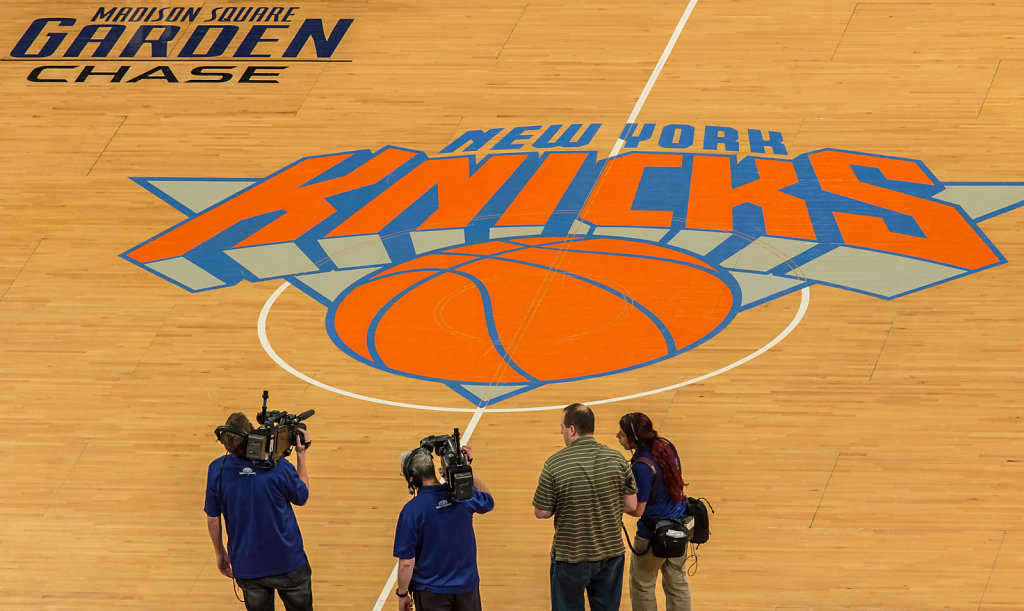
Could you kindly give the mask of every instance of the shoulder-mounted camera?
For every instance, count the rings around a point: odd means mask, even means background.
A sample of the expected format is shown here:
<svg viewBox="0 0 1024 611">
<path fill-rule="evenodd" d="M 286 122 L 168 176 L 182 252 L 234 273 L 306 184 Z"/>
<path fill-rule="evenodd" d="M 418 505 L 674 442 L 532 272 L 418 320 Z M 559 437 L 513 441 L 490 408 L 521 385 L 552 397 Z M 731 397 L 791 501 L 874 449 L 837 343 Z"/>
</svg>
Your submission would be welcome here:
<svg viewBox="0 0 1024 611">
<path fill-rule="evenodd" d="M 465 501 L 473 498 L 473 478 L 472 469 L 461 449 L 459 428 L 455 428 L 453 435 L 432 435 L 421 440 L 420 447 L 415 451 L 424 451 L 428 454 L 435 453 L 440 457 L 441 475 L 449 487 L 449 498 L 454 501 Z"/>
<path fill-rule="evenodd" d="M 306 430 L 306 426 L 302 421 L 315 414 L 314 410 L 309 410 L 298 415 L 293 415 L 283 411 L 267 411 L 268 390 L 264 390 L 262 395 L 263 403 L 261 412 L 257 413 L 257 421 L 260 426 L 248 432 L 230 425 L 222 425 L 215 429 L 216 437 L 223 443 L 222 435 L 227 432 L 242 437 L 246 449 L 245 456 L 253 465 L 262 468 L 273 468 L 280 459 L 290 454 L 292 449 L 300 440 L 298 429 Z M 307 441 L 304 445 L 308 447 L 312 443 Z"/>
</svg>

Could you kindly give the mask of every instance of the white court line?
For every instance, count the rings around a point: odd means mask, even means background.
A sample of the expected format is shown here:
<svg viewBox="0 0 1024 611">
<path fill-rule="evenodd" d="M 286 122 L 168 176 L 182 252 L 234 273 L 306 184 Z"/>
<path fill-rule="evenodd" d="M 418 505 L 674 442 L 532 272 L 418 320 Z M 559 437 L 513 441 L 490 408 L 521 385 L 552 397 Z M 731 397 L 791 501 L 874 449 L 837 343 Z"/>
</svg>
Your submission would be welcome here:
<svg viewBox="0 0 1024 611">
<path fill-rule="evenodd" d="M 371 397 L 343 390 L 315 379 L 294 368 L 279 355 L 270 344 L 267 336 L 266 323 L 270 311 L 277 298 L 291 285 L 286 280 L 268 299 L 261 311 L 258 322 L 258 332 L 260 343 L 269 357 L 284 370 L 296 377 L 323 390 L 355 399 L 386 405 L 432 411 L 465 412 L 473 412 L 474 423 L 485 410 L 494 413 L 541 411 L 560 409 L 564 408 L 565 404 L 517 408 L 464 408 L 441 406 L 431 406 L 399 402 Z M 601 405 L 638 398 L 673 390 L 706 380 L 731 370 L 750 361 L 772 348 L 788 336 L 800 323 L 809 306 L 810 292 L 809 287 L 804 287 L 801 292 L 801 302 L 792 320 L 777 336 L 755 351 L 730 364 L 708 373 L 664 387 L 624 396 L 602 399 L 588 399 L 581 402 L 589 405 Z"/>
<path fill-rule="evenodd" d="M 630 115 L 628 122 L 634 122 L 661 72 L 676 43 L 698 0 L 690 0 L 656 66 L 648 80 Z M 390 597 L 392 588 L 397 580 L 397 570 L 398 566 L 397 562 L 372 611 L 381 611 L 386 601 Z M 475 427 L 486 408 L 479 408 L 475 412 L 467 429 L 467 437 Z M 619 138 L 613 148 L 610 156 L 615 156 L 623 144 L 623 140 Z M 805 301 L 809 292 L 805 287 L 804 296 Z"/>
<path fill-rule="evenodd" d="M 698 0 L 690 0 L 656 66 L 648 80 L 629 117 L 627 123 L 635 122 L 652 89 L 671 53 Z M 619 153 L 624 142 L 620 137 L 616 142 L 609 156 L 613 157 Z"/>
</svg>

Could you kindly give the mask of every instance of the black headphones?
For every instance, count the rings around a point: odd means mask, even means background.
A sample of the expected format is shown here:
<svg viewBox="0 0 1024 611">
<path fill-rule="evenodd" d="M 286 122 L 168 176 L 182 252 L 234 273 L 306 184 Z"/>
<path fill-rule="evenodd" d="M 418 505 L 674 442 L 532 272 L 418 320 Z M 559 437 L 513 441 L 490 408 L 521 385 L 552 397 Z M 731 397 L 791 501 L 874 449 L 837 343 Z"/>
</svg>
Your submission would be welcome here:
<svg viewBox="0 0 1024 611">
<path fill-rule="evenodd" d="M 633 437 L 633 442 L 637 444 L 639 443 L 638 436 L 636 432 L 635 427 L 632 416 L 635 414 L 631 412 L 626 415 L 626 419 L 629 421 L 630 427 L 632 431 Z"/>
<path fill-rule="evenodd" d="M 414 496 L 417 490 L 423 485 L 422 476 L 412 471 L 412 462 L 417 453 L 422 452 L 431 457 L 431 451 L 421 446 L 409 452 L 403 462 L 402 471 L 403 476 L 405 477 L 409 487 L 409 493 Z"/>
<path fill-rule="evenodd" d="M 246 439 L 249 433 L 237 427 L 226 425 L 221 425 L 216 428 L 214 432 L 217 440 L 223 443 L 222 435 L 226 432 L 232 433 Z"/>
</svg>

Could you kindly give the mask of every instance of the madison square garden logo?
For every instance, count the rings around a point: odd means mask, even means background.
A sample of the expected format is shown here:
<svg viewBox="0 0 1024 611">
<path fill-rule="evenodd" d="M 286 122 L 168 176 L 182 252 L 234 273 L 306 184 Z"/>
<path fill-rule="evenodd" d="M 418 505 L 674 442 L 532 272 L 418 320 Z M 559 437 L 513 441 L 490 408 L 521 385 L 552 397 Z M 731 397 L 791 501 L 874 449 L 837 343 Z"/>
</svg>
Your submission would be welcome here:
<svg viewBox="0 0 1024 611">
<path fill-rule="evenodd" d="M 303 63 L 351 62 L 339 57 L 339 47 L 354 20 L 334 16 L 308 15 L 298 6 L 201 6 L 96 6 L 77 14 L 63 8 L 59 14 L 44 14 L 26 23 L 24 30 L 1 61 L 27 63 L 26 80 L 35 83 L 134 83 L 147 82 L 170 83 L 279 83 L 290 68 Z"/>
<path fill-rule="evenodd" d="M 263 178 L 141 177 L 134 181 L 185 215 L 180 223 L 121 254 L 124 259 L 190 292 L 217 290 L 239 283 L 286 280 L 325 308 L 325 331 L 344 358 L 396 375 L 444 384 L 475 406 L 489 405 L 548 384 L 592 378 L 649 366 L 695 349 L 727 327 L 740 313 L 817 283 L 891 300 L 1006 262 L 978 224 L 1024 204 L 1024 183 L 941 182 L 920 160 L 830 148 L 788 157 L 780 133 L 746 130 L 752 156 L 738 156 L 740 130 L 717 127 L 627 125 L 621 135 L 627 151 L 607 159 L 586 148 L 601 126 L 594 124 L 469 131 L 435 155 L 391 146 L 304 157 Z M 658 151 L 635 150 L 641 142 L 656 140 Z"/>
</svg>

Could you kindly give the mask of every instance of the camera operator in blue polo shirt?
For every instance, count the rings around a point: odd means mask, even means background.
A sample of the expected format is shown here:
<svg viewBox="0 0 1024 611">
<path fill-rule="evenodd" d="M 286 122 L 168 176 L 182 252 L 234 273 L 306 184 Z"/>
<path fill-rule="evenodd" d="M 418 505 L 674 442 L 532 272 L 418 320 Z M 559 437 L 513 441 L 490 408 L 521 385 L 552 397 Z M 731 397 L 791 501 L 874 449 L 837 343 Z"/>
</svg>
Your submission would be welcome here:
<svg viewBox="0 0 1024 611">
<path fill-rule="evenodd" d="M 205 506 L 208 529 L 215 551 L 218 568 L 222 574 L 234 580 L 242 590 L 247 611 L 273 611 L 275 590 L 279 595 L 288 611 L 312 611 L 311 570 L 305 554 L 301 535 L 292 506 L 306 504 L 309 494 L 305 452 L 310 440 L 305 430 L 298 431 L 299 438 L 296 444 L 297 468 L 283 458 L 270 468 L 261 468 L 246 459 L 246 438 L 240 435 L 252 432 L 253 426 L 243 413 L 230 415 L 225 427 L 238 432 L 217 432 L 228 453 L 209 464 Z M 225 520 L 228 539 L 226 552 L 222 538 L 221 515 Z"/>
<path fill-rule="evenodd" d="M 476 544 L 472 521 L 474 513 L 486 513 L 494 507 L 494 500 L 487 488 L 473 471 L 473 496 L 465 501 L 451 501 L 448 485 L 438 483 L 431 451 L 420 448 L 401 455 L 402 473 L 415 497 L 407 502 L 400 513 L 397 523 L 393 554 L 399 561 L 396 593 L 400 611 L 409 611 L 412 607 L 412 598 L 418 611 L 480 611 L 479 576 L 476 563 Z M 471 447 L 461 446 L 467 461 L 472 462 Z"/>
</svg>

